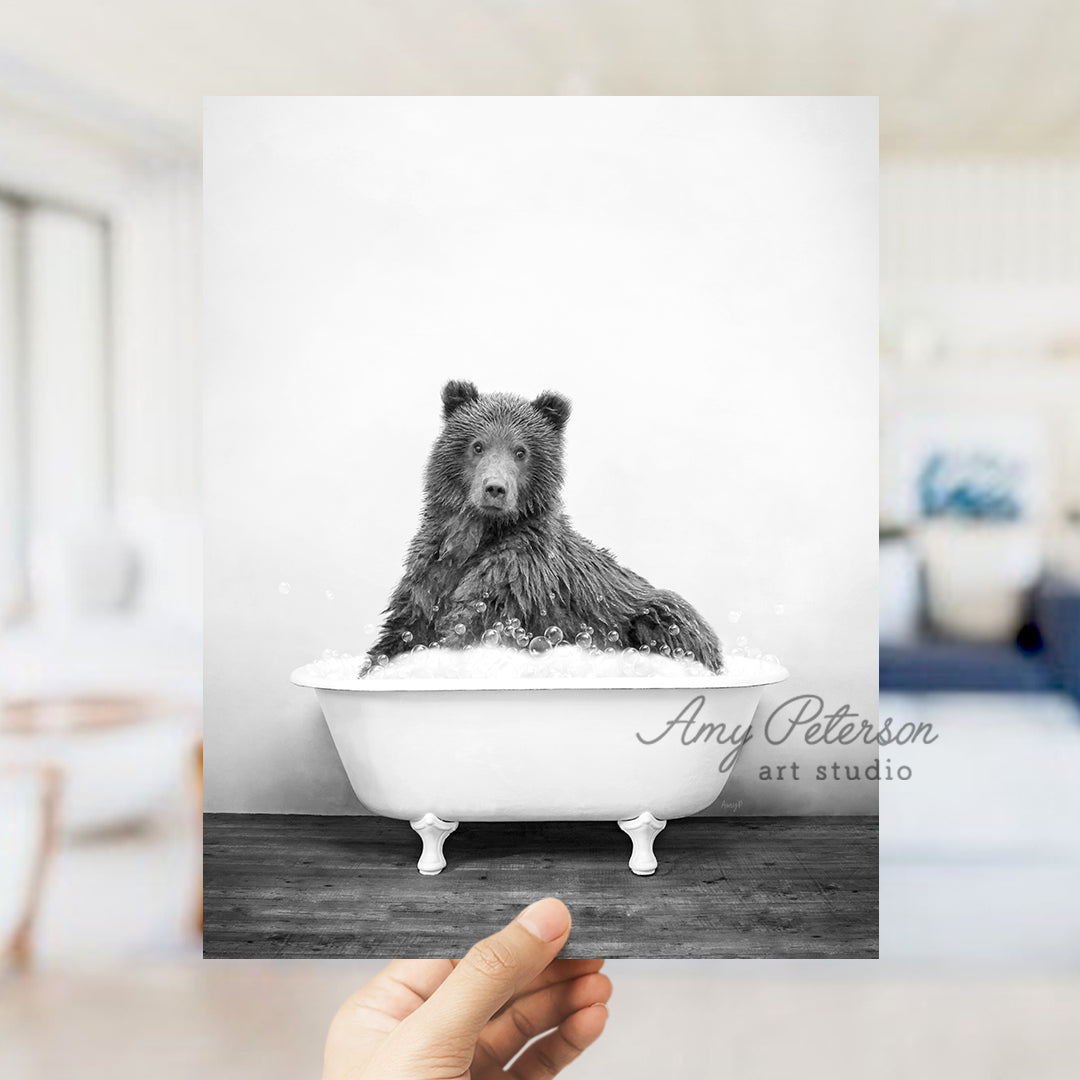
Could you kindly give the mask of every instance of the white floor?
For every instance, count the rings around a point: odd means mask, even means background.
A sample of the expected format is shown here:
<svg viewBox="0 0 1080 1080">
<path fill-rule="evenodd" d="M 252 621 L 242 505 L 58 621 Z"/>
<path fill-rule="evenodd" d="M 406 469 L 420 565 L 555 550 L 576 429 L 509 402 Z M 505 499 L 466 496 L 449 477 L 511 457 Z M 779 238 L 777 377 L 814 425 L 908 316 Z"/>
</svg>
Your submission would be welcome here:
<svg viewBox="0 0 1080 1080">
<path fill-rule="evenodd" d="M 586 1080 L 724 1077 L 739 1080 L 793 1076 L 839 1080 L 910 1078 L 960 1080 L 1073 1078 L 1080 1058 L 1080 980 L 888 976 L 877 963 L 853 961 L 837 966 L 703 963 L 695 966 L 623 961 L 608 965 L 615 986 L 606 1035 L 566 1075 Z M 192 1080 L 292 1080 L 318 1077 L 325 1028 L 338 1003 L 380 965 L 370 962 L 193 962 L 101 973 L 46 974 L 0 986 L 0 1074 L 8 1080 Z"/>
<path fill-rule="evenodd" d="M 1054 695 L 941 695 L 916 696 L 882 695 L 880 716 L 932 724 L 938 741 L 919 749 L 888 748 L 881 755 L 911 765 L 912 779 L 880 784 L 880 896 L 881 957 L 888 959 L 949 967 L 961 964 L 1006 969 L 1080 971 L 1080 711 L 1071 699 Z"/>
</svg>

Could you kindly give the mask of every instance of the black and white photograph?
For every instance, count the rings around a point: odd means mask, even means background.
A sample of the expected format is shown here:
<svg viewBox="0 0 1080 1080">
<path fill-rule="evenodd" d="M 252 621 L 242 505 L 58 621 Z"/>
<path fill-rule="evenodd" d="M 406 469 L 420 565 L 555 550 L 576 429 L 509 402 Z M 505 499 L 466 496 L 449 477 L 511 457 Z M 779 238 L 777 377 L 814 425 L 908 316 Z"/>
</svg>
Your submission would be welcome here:
<svg viewBox="0 0 1080 1080">
<path fill-rule="evenodd" d="M 205 956 L 418 956 L 471 940 L 539 890 L 577 901 L 577 956 L 874 957 L 877 949 L 876 537 L 877 365 L 877 113 L 874 99 L 383 100 L 210 98 L 205 111 L 206 484 Z"/>
</svg>

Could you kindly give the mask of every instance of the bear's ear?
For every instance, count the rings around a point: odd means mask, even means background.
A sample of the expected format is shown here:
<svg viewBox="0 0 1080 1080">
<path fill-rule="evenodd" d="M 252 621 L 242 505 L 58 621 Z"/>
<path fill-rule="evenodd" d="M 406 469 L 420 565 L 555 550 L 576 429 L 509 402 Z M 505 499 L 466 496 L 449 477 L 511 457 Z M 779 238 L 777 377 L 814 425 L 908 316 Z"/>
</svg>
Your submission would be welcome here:
<svg viewBox="0 0 1080 1080">
<path fill-rule="evenodd" d="M 569 400 L 561 395 L 552 391 L 545 391 L 533 400 L 532 404 L 553 426 L 557 432 L 561 432 L 567 423 L 571 409 L 571 404 Z"/>
<path fill-rule="evenodd" d="M 448 419 L 460 406 L 478 401 L 479 393 L 474 383 L 466 381 L 450 380 L 442 389 L 443 418 Z"/>
</svg>

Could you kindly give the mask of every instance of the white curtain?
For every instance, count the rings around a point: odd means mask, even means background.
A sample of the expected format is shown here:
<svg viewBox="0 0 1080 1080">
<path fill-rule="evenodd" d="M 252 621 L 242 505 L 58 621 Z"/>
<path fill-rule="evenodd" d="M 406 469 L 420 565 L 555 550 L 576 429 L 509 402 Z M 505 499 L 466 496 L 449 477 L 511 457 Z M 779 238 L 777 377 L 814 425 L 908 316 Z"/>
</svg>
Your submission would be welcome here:
<svg viewBox="0 0 1080 1080">
<path fill-rule="evenodd" d="M 18 358 L 19 347 L 17 274 L 19 222 L 15 206 L 0 201 L 0 626 L 22 603 L 23 583 L 21 568 L 21 539 L 24 527 L 19 462 L 20 437 L 18 395 L 20 365 Z"/>
<path fill-rule="evenodd" d="M 33 537 L 47 536 L 106 514 L 111 498 L 111 437 L 110 382 L 107 353 L 108 296 L 106 230 L 101 221 L 63 210 L 33 207 L 26 212 L 24 253 L 25 371 L 23 408 L 26 424 L 29 526 Z"/>
<path fill-rule="evenodd" d="M 109 347 L 109 250 L 105 221 L 90 214 L 10 199 L 0 204 L 0 522 L 0 617 L 11 618 L 27 600 L 27 571 L 34 552 L 89 522 L 105 520 L 112 501 L 112 428 Z"/>
</svg>

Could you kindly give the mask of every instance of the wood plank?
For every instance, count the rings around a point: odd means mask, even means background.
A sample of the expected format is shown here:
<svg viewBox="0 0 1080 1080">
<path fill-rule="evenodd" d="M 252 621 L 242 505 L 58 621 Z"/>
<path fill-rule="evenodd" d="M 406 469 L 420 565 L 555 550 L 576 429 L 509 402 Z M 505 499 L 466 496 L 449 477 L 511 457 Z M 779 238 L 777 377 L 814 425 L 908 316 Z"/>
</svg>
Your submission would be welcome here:
<svg viewBox="0 0 1080 1080">
<path fill-rule="evenodd" d="M 655 843 L 659 866 L 655 876 L 639 879 L 626 868 L 631 844 L 614 823 L 571 822 L 464 824 L 446 841 L 447 868 L 437 877 L 422 877 L 414 868 L 421 844 L 407 823 L 377 817 L 207 814 L 204 818 L 205 925 L 203 954 L 209 958 L 457 956 L 539 896 L 558 894 L 573 910 L 574 930 L 564 955 L 651 958 L 823 957 L 875 958 L 878 945 L 877 819 L 873 817 L 692 818 L 671 822 Z"/>
</svg>

